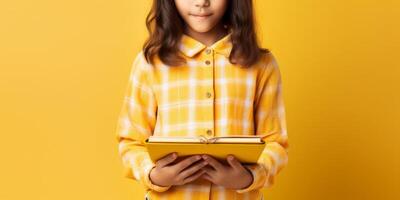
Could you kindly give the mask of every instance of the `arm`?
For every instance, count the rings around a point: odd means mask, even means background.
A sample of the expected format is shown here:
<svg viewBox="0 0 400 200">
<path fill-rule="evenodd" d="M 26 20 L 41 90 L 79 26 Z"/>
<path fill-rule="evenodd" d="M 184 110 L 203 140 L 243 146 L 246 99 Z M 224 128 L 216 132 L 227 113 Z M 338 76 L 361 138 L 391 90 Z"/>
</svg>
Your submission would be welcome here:
<svg viewBox="0 0 400 200">
<path fill-rule="evenodd" d="M 150 171 L 155 165 L 150 158 L 146 148 L 143 143 L 149 136 L 153 134 L 156 120 L 157 108 L 156 100 L 149 81 L 149 73 L 147 73 L 151 66 L 144 59 L 142 52 L 140 52 L 135 59 L 130 73 L 128 86 L 126 89 L 123 103 L 118 120 L 116 132 L 116 138 L 118 142 L 118 149 L 119 155 L 122 160 L 124 171 L 124 176 L 138 181 L 147 189 L 151 189 L 162 193 L 171 187 L 164 187 L 153 184 L 149 178 Z"/>
<path fill-rule="evenodd" d="M 255 118 L 256 135 L 263 135 L 263 139 L 267 144 L 258 161 L 257 164 L 251 164 L 243 165 L 249 170 L 253 176 L 253 182 L 247 187 L 236 191 L 240 193 L 248 192 L 254 190 L 271 187 L 273 185 L 275 178 L 282 168 L 286 166 L 288 162 L 288 155 L 289 147 L 286 126 L 285 111 L 282 92 L 281 74 L 277 63 L 275 57 L 271 54 L 270 60 L 265 68 L 264 68 L 259 81 L 260 86 L 256 94 L 254 120 Z"/>
</svg>

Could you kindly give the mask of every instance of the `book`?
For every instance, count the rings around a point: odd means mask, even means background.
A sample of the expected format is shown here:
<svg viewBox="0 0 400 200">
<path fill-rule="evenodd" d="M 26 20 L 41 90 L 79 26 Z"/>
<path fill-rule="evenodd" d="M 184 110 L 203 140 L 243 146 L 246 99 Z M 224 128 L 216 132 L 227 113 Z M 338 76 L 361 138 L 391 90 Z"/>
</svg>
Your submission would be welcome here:
<svg viewBox="0 0 400 200">
<path fill-rule="evenodd" d="M 235 156 L 242 164 L 249 164 L 256 163 L 265 147 L 266 143 L 263 141 L 262 136 L 248 135 L 232 135 L 230 136 L 218 136 L 214 137 L 196 136 L 150 136 L 145 141 L 145 145 L 149 154 L 151 159 L 154 163 L 159 159 L 173 152 L 177 152 L 178 156 L 181 158 L 177 160 L 178 162 L 188 156 L 199 154 L 208 154 L 221 161 L 225 162 L 228 155 L 231 154 Z"/>
</svg>

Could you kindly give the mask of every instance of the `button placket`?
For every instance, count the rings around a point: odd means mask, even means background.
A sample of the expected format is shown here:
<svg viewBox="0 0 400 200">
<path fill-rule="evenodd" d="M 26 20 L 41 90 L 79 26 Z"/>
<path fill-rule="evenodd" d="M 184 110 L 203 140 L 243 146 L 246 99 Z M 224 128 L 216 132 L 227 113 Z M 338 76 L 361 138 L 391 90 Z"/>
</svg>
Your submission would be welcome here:
<svg viewBox="0 0 400 200">
<path fill-rule="evenodd" d="M 208 121 L 212 122 L 210 126 L 205 129 L 205 132 L 206 136 L 210 137 L 214 135 L 214 85 L 215 83 L 214 78 L 215 74 L 214 73 L 214 60 L 213 51 L 210 47 L 205 50 L 205 56 L 204 54 L 205 61 L 204 61 L 207 66 L 208 67 L 204 68 L 207 72 L 207 78 L 212 84 L 209 85 L 206 89 L 205 94 L 205 98 L 210 100 L 210 103 L 205 113 L 206 116 L 205 116 Z"/>
<path fill-rule="evenodd" d="M 207 54 L 205 62 L 206 65 L 210 65 L 211 63 L 211 62 L 213 55 L 210 53 L 212 53 L 212 49 L 210 48 L 208 48 L 205 50 L 206 56 Z"/>
</svg>

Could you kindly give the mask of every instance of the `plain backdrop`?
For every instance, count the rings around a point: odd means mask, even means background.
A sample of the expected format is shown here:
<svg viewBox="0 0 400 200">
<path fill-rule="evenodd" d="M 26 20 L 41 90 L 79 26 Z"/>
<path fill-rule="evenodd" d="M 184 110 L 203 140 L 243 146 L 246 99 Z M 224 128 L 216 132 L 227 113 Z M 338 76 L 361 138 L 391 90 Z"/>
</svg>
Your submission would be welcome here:
<svg viewBox="0 0 400 200">
<path fill-rule="evenodd" d="M 152 0 L 123 0 L 119 1 L 89 0 L 83 1 L 15 0 L 0 2 L 0 164 L 0 199 L 5 200 L 27 199 L 34 200 L 72 199 L 121 200 L 143 199 L 144 189 L 136 182 L 123 177 L 121 161 L 118 156 L 115 129 L 132 61 L 148 34 L 144 22 Z M 288 166 L 282 170 L 272 188 L 264 190 L 267 200 L 334 200 L 341 199 L 352 200 L 399 199 L 400 165 L 400 81 L 399 49 L 400 44 L 400 1 L 394 0 L 304 0 L 300 1 L 256 0 L 257 27 L 263 47 L 268 48 L 276 55 L 283 78 L 283 86 L 286 109 L 290 149 Z"/>
</svg>

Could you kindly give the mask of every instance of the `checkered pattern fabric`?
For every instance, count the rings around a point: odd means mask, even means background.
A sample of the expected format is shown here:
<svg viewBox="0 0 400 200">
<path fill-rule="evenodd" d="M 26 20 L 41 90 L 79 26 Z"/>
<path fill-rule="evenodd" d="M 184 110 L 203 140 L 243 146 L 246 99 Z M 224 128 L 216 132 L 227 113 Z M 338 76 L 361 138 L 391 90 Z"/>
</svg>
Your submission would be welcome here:
<svg viewBox="0 0 400 200">
<path fill-rule="evenodd" d="M 210 46 L 206 45 L 183 33 L 178 52 L 187 60 L 186 64 L 178 66 L 168 66 L 162 63 L 156 55 L 154 65 L 146 62 L 142 51 L 136 55 L 130 73 L 129 80 L 118 121 L 116 133 L 119 149 L 119 153 L 123 162 L 126 177 L 139 181 L 146 188 L 146 195 L 152 199 L 244 199 L 262 199 L 261 189 L 271 187 L 277 175 L 288 162 L 288 140 L 282 91 L 282 84 L 281 77 L 277 62 L 272 53 L 265 53 L 258 63 L 248 68 L 243 68 L 229 62 L 229 56 L 232 49 L 231 32 Z M 257 164 L 244 164 L 253 174 L 253 183 L 246 188 L 235 190 L 229 189 L 213 184 L 206 180 L 200 179 L 185 185 L 164 187 L 153 184 L 149 178 L 149 171 L 156 165 L 150 159 L 147 151 L 143 143 L 150 135 L 169 136 L 197 136 L 202 135 L 207 137 L 235 135 L 262 135 L 267 144 Z"/>
</svg>

